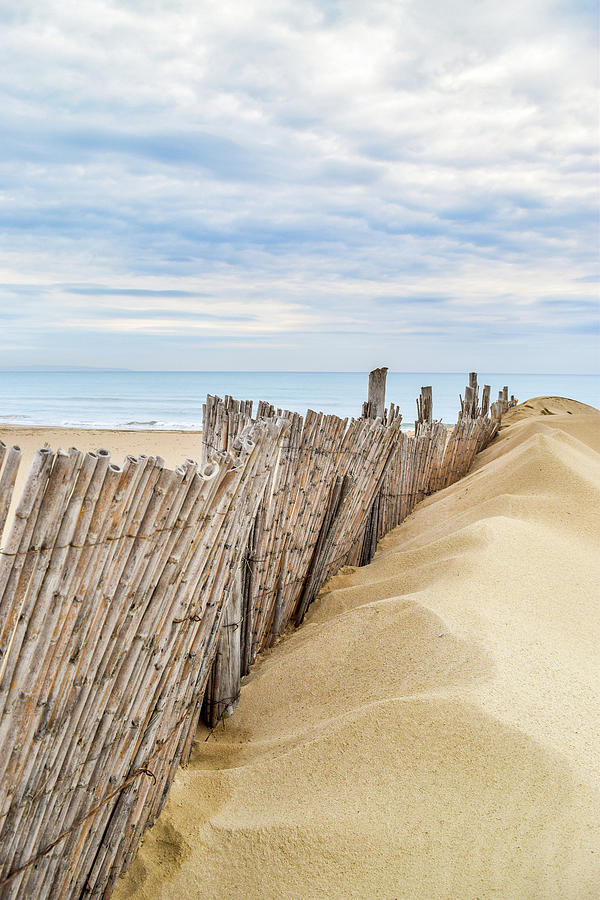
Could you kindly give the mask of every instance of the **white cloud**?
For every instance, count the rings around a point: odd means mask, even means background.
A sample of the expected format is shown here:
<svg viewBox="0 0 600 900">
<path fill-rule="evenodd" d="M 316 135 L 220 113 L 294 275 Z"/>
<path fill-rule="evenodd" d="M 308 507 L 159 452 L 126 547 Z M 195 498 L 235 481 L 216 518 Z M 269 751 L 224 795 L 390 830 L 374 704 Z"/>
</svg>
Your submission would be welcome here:
<svg viewBox="0 0 600 900">
<path fill-rule="evenodd" d="M 104 364 L 148 365 L 165 335 L 180 343 L 163 356 L 166 365 L 194 368 L 193 337 L 221 340 L 209 364 L 217 369 L 228 345 L 244 367 L 260 367 L 365 368 L 376 353 L 397 355 L 409 366 L 463 368 L 465 347 L 474 340 L 497 368 L 592 366 L 596 347 L 590 332 L 590 283 L 578 280 L 594 272 L 596 126 L 593 27 L 585 3 L 553 6 L 539 0 L 444 4 L 436 2 L 251 2 L 58 3 L 28 2 L 2 22 L 4 147 L 0 151 L 1 309 L 14 307 L 18 285 L 31 285 L 17 317 L 3 323 L 8 346 L 28 346 L 41 362 L 80 362 L 101 335 Z M 546 296 L 573 300 L 568 336 L 563 311 L 540 302 Z M 104 285 L 109 291 L 76 295 L 63 288 L 71 284 Z M 439 333 L 407 350 L 399 335 L 429 335 Z M 184 293 L 125 298 L 124 289 Z M 136 338 L 125 352 L 116 335 Z M 223 318 L 201 318 L 215 308 Z M 442 298 L 432 315 L 431 296 Z"/>
</svg>

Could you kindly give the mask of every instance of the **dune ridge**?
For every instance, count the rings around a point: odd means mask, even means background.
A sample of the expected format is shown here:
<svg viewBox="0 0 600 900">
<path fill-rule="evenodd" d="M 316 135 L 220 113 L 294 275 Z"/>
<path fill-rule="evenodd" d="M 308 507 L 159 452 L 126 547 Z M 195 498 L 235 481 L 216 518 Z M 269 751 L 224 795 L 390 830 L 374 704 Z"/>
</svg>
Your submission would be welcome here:
<svg viewBox="0 0 600 900">
<path fill-rule="evenodd" d="M 375 897 L 388 898 L 590 898 L 600 896 L 599 697 L 599 585 L 600 412 L 563 398 L 535 398 L 509 412 L 497 441 L 481 454 L 468 477 L 423 502 L 408 520 L 383 540 L 371 566 L 339 573 L 320 594 L 301 629 L 286 636 L 260 660 L 246 682 L 237 713 L 212 734 L 200 729 L 191 764 L 179 773 L 164 810 L 116 892 L 117 899 Z"/>
</svg>

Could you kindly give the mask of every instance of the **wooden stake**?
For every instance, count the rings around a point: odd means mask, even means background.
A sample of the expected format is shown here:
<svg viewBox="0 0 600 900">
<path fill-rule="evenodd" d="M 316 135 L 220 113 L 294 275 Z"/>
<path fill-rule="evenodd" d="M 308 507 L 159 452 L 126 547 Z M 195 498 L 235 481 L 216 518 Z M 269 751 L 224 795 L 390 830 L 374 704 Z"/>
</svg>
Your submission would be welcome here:
<svg viewBox="0 0 600 900">
<path fill-rule="evenodd" d="M 368 395 L 367 406 L 368 418 L 374 418 L 379 417 L 383 421 L 385 413 L 385 397 L 386 381 L 388 369 L 386 366 L 372 370 L 369 374 Z"/>
</svg>

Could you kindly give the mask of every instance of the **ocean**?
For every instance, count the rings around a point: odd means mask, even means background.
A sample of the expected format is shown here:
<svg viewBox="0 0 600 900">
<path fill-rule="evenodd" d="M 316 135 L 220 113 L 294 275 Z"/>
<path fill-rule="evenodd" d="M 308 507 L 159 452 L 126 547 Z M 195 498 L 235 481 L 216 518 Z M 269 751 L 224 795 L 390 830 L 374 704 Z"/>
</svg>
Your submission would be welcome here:
<svg viewBox="0 0 600 900">
<path fill-rule="evenodd" d="M 0 370 L 0 422 L 13 424 L 122 429 L 200 429 L 202 422 L 202 404 L 206 394 L 231 395 L 238 399 L 267 400 L 276 406 L 303 413 L 309 408 L 344 417 L 358 416 L 367 394 L 368 374 L 353 372 L 172 372 L 108 370 Z M 455 422 L 459 406 L 459 396 L 468 380 L 467 373 L 402 373 L 390 371 L 387 380 L 387 400 L 399 405 L 408 428 L 414 420 L 416 412 L 415 400 L 422 385 L 433 385 L 434 417 L 449 423 Z M 595 406 L 600 406 L 600 375 L 512 374 L 507 375 L 483 373 L 479 375 L 479 384 L 490 383 L 492 399 L 496 399 L 498 391 L 505 383 L 520 401 L 540 395 L 564 396 Z"/>
</svg>

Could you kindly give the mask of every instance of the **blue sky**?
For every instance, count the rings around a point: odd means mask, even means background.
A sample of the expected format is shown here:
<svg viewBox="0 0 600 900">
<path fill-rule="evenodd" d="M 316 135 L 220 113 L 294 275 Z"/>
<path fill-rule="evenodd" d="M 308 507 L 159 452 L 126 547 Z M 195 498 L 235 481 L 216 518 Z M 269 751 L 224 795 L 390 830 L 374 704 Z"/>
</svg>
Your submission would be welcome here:
<svg viewBox="0 0 600 900">
<path fill-rule="evenodd" d="M 0 144 L 0 365 L 79 365 L 177 369 L 366 370 L 381 363 L 399 371 L 598 372 L 597 32 L 595 3 L 584 0 L 453 0 L 347 0 L 222 0 L 218 2 L 14 0 L 0 6 L 2 140 Z"/>
</svg>

